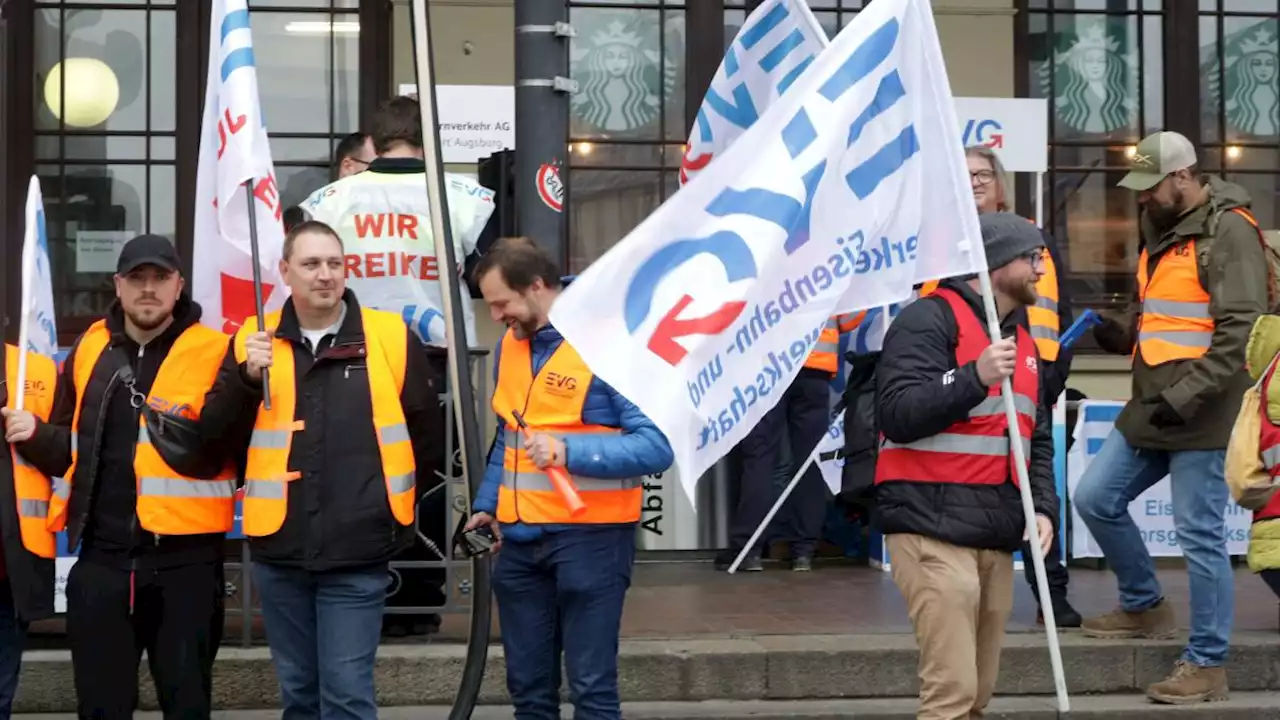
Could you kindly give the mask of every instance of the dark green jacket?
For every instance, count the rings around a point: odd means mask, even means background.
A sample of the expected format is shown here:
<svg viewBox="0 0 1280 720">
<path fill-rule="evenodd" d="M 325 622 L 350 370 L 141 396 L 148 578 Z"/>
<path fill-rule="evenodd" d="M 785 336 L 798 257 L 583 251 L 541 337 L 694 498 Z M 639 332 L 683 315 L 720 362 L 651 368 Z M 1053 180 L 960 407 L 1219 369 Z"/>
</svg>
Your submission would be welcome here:
<svg viewBox="0 0 1280 720">
<path fill-rule="evenodd" d="M 1259 315 L 1265 311 L 1268 300 L 1267 262 L 1258 232 L 1237 213 L 1221 212 L 1236 207 L 1248 208 L 1251 200 L 1243 187 L 1214 178 L 1209 179 L 1210 201 L 1186 213 L 1175 227 L 1160 235 L 1143 212 L 1141 223 L 1142 238 L 1149 253 L 1149 277 L 1164 254 L 1191 240 L 1196 241 L 1200 281 L 1211 297 L 1210 312 L 1215 324 L 1210 350 L 1200 358 L 1149 366 L 1138 352 L 1133 360 L 1133 395 L 1117 419 L 1116 427 L 1133 447 L 1158 450 L 1225 450 L 1243 393 L 1252 383 L 1245 368 L 1246 348 L 1251 328 Z M 1124 316 L 1111 316 L 1094 331 L 1100 347 L 1110 352 L 1127 355 L 1134 347 L 1141 304 L 1135 301 Z M 1177 426 L 1158 429 L 1149 420 L 1162 396 L 1185 422 Z"/>
</svg>

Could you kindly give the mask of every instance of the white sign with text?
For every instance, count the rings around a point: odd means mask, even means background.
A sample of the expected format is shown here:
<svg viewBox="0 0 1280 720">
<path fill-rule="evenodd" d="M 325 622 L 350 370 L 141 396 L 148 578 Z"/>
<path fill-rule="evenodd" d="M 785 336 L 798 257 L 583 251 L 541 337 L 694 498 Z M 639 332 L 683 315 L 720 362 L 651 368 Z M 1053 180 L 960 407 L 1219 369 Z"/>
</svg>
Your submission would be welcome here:
<svg viewBox="0 0 1280 720">
<path fill-rule="evenodd" d="M 964 146 L 984 145 L 994 150 L 1009 172 L 1043 173 L 1047 171 L 1048 150 L 1047 105 L 1046 99 L 954 97 L 954 104 Z"/>
<path fill-rule="evenodd" d="M 437 85 L 436 93 L 441 152 L 444 163 L 476 163 L 497 152 L 515 147 L 515 90 L 513 86 L 491 85 Z M 399 86 L 399 95 L 417 96 L 417 84 L 403 84 Z"/>
</svg>

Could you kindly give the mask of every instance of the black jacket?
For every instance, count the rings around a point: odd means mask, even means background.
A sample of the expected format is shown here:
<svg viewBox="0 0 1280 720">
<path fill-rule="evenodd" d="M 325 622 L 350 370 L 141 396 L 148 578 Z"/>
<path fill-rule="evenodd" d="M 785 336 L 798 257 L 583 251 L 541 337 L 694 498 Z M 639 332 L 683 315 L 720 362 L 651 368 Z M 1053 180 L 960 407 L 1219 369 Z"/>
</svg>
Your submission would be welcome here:
<svg viewBox="0 0 1280 720">
<path fill-rule="evenodd" d="M 284 304 L 276 336 L 291 343 L 295 368 L 296 417 L 306 428 L 293 436 L 287 467 L 302 474 L 288 485 L 287 516 L 278 533 L 250 539 L 254 560 L 316 571 L 367 566 L 385 562 L 414 542 L 414 526 L 400 526 L 391 514 L 374 426 L 364 350 L 365 344 L 360 306 L 352 290 L 345 292 L 346 313 L 337 333 L 321 340 L 315 356 L 304 342 L 291 299 Z M 444 454 L 444 432 L 438 404 L 442 383 L 419 340 L 405 327 L 409 343 L 405 383 L 400 397 L 417 465 L 418 496 L 440 482 L 434 471 Z M 262 397 L 262 385 L 248 379 L 230 348 L 200 418 L 201 435 L 210 446 L 224 439 L 234 450 L 242 468 Z"/>
<path fill-rule="evenodd" d="M 221 560 L 224 533 L 158 537 L 142 528 L 136 516 L 136 478 L 133 465 L 139 424 L 139 412 L 132 407 L 129 393 L 119 379 L 119 371 L 127 360 L 136 379 L 136 390 L 148 394 L 160 368 L 177 338 L 201 319 L 201 307 L 183 295 L 174 307 L 172 324 L 142 348 L 125 333 L 124 314 L 118 302 L 113 304 L 104 318 L 112 339 L 98 360 L 86 385 L 79 427 L 79 457 L 68 507 L 67 538 L 70 549 L 83 541 L 80 558 L 128 569 L 165 567 Z M 71 464 L 71 427 L 77 402 L 74 374 L 75 358 L 81 342 L 78 338 L 64 362 L 49 423 L 39 423 L 34 437 L 20 448 L 23 455 L 50 477 L 62 477 Z"/>
<path fill-rule="evenodd" d="M 40 557 L 28 551 L 22 543 L 14 484 L 12 455 L 6 445 L 0 463 L 0 544 L 3 548 L 4 561 L 16 614 L 21 621 L 30 622 L 46 618 L 54 615 L 54 584 L 55 560 Z M 8 383 L 0 383 L 0 407 L 8 402 Z M 0 348 L 0 378 L 5 378 L 7 371 L 5 353 Z"/>
<path fill-rule="evenodd" d="M 945 300 L 931 295 L 906 306 L 888 329 L 877 374 L 877 404 L 879 429 L 890 442 L 908 443 L 943 432 L 988 396 L 988 388 L 980 382 L 975 362 L 956 368 L 957 323 Z M 925 535 L 962 547 L 1015 551 L 1021 546 L 1025 525 L 1019 491 L 1011 480 L 1000 486 L 978 486 L 953 483 L 884 482 L 876 487 L 874 522 L 884 534 L 905 533 Z M 1054 482 L 1050 411 L 1041 400 L 1031 446 L 1029 475 L 1035 510 L 1058 524 L 1058 503 Z M 986 317 L 979 294 L 962 281 L 950 280 L 941 284 L 960 293 L 981 319 Z M 1018 320 L 1011 314 L 1002 325 L 1007 337 L 1014 334 Z M 943 383 L 942 376 L 955 369 L 953 382 Z"/>
</svg>

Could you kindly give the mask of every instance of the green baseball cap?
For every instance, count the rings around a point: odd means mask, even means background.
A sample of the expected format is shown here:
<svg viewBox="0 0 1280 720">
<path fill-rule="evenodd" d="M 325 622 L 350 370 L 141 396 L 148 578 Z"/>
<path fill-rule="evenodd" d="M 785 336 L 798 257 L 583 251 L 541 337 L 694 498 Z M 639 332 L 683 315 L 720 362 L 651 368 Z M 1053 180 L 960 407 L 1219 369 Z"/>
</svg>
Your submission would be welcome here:
<svg viewBox="0 0 1280 720">
<path fill-rule="evenodd" d="M 1140 142 L 1130 160 L 1130 172 L 1121 179 L 1117 186 L 1137 191 L 1144 191 L 1152 189 L 1171 173 L 1194 166 L 1197 162 L 1195 148 L 1186 137 L 1176 132 L 1163 131 L 1149 135 Z"/>
</svg>

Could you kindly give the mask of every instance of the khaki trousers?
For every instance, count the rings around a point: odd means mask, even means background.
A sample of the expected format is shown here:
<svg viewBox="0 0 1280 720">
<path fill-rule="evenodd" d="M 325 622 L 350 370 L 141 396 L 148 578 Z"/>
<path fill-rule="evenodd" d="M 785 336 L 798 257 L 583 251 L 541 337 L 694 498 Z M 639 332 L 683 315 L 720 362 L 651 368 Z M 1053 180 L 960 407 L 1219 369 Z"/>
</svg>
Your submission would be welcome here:
<svg viewBox="0 0 1280 720">
<path fill-rule="evenodd" d="M 921 682 L 919 720 L 980 720 L 994 692 L 1006 622 L 1013 604 L 1013 556 L 1008 552 L 967 549 L 920 535 L 894 534 L 887 537 L 893 579 L 906 601 L 920 651 L 918 671 Z"/>
</svg>

